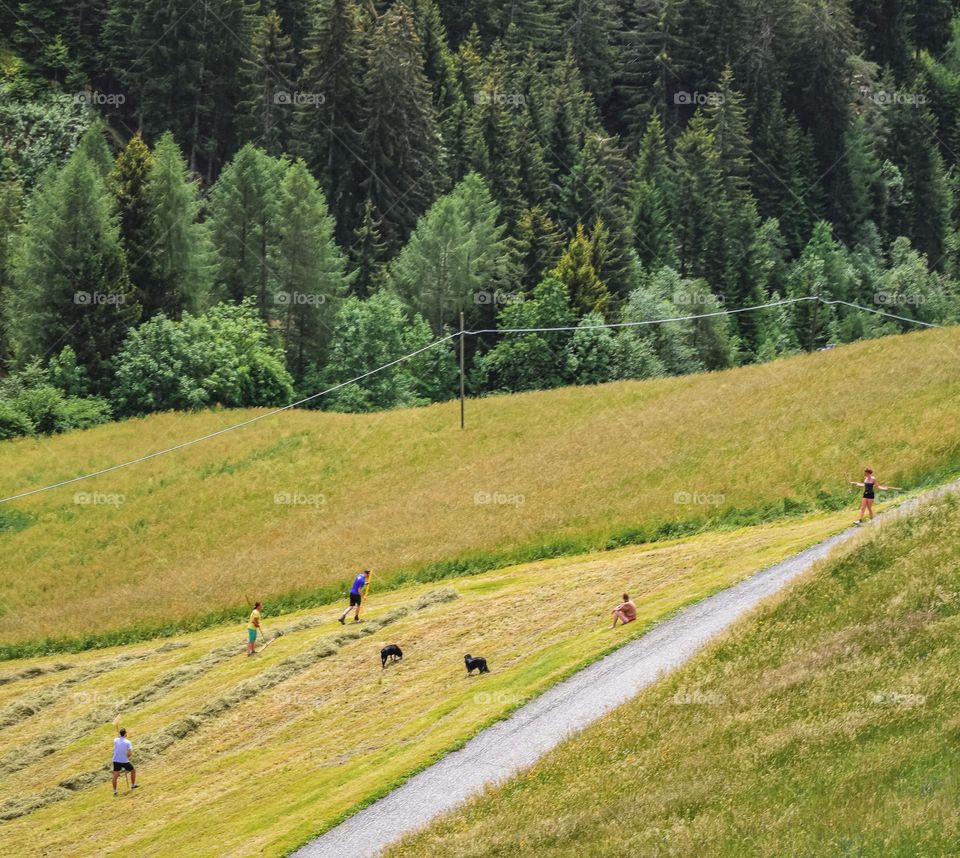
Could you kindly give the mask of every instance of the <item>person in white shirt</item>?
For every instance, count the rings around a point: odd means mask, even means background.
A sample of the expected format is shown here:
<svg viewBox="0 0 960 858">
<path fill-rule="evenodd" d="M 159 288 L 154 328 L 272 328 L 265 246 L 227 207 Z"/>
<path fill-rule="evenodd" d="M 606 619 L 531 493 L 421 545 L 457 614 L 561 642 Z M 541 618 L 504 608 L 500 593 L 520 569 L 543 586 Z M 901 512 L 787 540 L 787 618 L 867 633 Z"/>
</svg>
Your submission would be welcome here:
<svg viewBox="0 0 960 858">
<path fill-rule="evenodd" d="M 130 772 L 131 789 L 138 788 L 136 781 L 136 769 L 130 761 L 132 750 L 132 744 L 126 737 L 126 728 L 120 728 L 119 737 L 114 740 L 113 753 L 113 772 L 112 776 L 113 796 L 117 796 L 117 783 L 121 771 Z"/>
</svg>

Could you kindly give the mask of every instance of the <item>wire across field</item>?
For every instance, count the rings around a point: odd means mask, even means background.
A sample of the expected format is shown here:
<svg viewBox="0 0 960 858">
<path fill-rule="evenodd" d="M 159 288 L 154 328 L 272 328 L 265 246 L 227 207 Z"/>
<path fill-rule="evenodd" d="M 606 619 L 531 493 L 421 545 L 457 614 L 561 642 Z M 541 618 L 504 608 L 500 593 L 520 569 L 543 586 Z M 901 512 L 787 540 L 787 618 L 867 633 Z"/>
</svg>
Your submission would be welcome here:
<svg viewBox="0 0 960 858">
<path fill-rule="evenodd" d="M 47 694 L 72 673 L 90 677 L 67 688 L 60 698 L 0 731 L 0 837 L 19 854 L 158 854 L 175 842 L 183 855 L 281 855 L 358 805 L 368 801 L 550 685 L 682 607 L 802 549 L 850 523 L 844 512 L 591 556 L 515 567 L 438 585 L 412 585 L 374 599 L 364 624 L 339 626 L 334 610 L 264 620 L 267 637 L 285 629 L 259 657 L 243 657 L 243 627 L 210 630 L 171 640 L 168 647 L 146 644 L 106 652 L 15 662 L 16 672 L 38 671 L 35 676 L 0 685 L 0 707 Z M 112 799 L 106 770 L 115 714 L 119 712 L 139 755 L 141 790 Z M 625 588 L 638 601 L 640 622 L 612 633 L 608 612 Z M 488 657 L 493 673 L 467 679 L 462 662 L 465 651 Z M 404 649 L 404 661 L 383 671 L 378 648 L 396 642 Z M 128 660 L 92 676 L 93 667 L 121 657 Z M 44 673 L 50 665 L 70 667 Z"/>
</svg>

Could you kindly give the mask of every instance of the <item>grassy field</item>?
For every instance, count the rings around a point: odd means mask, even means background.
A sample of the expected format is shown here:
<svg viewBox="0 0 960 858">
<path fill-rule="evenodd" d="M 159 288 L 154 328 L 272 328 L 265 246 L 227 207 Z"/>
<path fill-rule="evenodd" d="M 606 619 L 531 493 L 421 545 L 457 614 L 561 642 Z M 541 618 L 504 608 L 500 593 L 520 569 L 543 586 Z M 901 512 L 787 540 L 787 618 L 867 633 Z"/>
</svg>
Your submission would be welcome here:
<svg viewBox="0 0 960 858">
<path fill-rule="evenodd" d="M 388 852 L 388 856 L 500 856 L 520 853 L 553 856 L 695 855 L 700 856 L 957 856 L 960 839 L 960 613 L 960 507 L 954 499 L 900 522 L 871 529 L 683 668 L 548 755 L 535 767 Z"/>
<path fill-rule="evenodd" d="M 408 586 L 374 598 L 364 624 L 339 626 L 334 608 L 273 618 L 267 604 L 264 625 L 270 644 L 258 658 L 243 658 L 243 629 L 237 625 L 123 648 L 10 662 L 0 676 L 0 839 L 14 855 L 121 854 L 211 856 L 281 855 L 463 741 L 532 696 L 682 607 L 804 548 L 848 524 L 848 511 L 571 559 L 551 560 L 434 584 Z M 144 788 L 112 799 L 105 769 L 117 713 L 130 733 Z M 641 622 L 611 632 L 608 612 L 627 588 L 639 606 Z M 461 659 L 464 651 L 487 656 L 493 673 L 467 679 Z M 403 646 L 404 662 L 381 670 L 378 648 L 393 641 Z"/>
<path fill-rule="evenodd" d="M 434 566 L 447 571 L 588 550 L 724 523 L 760 521 L 797 509 L 828 508 L 857 495 L 845 484 L 870 463 L 885 482 L 911 487 L 960 471 L 960 328 L 889 338 L 725 373 L 490 398 L 468 403 L 468 429 L 460 432 L 456 404 L 362 416 L 295 411 L 126 470 L 0 507 L 0 645 L 183 623 L 263 597 L 314 592 L 313 603 L 332 596 L 355 569 L 372 566 L 380 587 L 398 575 Z M 158 415 L 58 437 L 0 443 L 0 496 L 61 480 L 216 430 L 253 412 Z"/>
</svg>

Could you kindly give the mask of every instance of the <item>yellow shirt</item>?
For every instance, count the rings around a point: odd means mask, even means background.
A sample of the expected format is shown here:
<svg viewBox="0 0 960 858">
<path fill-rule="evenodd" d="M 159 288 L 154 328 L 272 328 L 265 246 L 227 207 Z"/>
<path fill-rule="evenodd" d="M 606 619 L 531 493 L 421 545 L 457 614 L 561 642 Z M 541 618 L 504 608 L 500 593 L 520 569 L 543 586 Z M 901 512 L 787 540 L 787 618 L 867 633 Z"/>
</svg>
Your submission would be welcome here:
<svg viewBox="0 0 960 858">
<path fill-rule="evenodd" d="M 254 609 L 251 614 L 248 626 L 248 629 L 257 629 L 260 617 L 260 613 L 259 609 Z"/>
</svg>

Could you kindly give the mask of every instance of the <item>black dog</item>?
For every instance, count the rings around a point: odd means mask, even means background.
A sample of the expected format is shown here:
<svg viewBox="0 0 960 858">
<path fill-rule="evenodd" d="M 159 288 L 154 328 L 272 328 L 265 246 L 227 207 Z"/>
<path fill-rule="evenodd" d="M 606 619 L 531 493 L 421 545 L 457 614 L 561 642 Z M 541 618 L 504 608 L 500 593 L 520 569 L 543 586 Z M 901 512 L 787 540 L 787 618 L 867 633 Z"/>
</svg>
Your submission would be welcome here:
<svg viewBox="0 0 960 858">
<path fill-rule="evenodd" d="M 469 676 L 474 669 L 477 669 L 479 673 L 486 673 L 490 672 L 485 658 L 479 657 L 472 657 L 469 653 L 464 656 L 465 665 Z"/>
<path fill-rule="evenodd" d="M 381 655 L 382 667 L 385 668 L 388 661 L 402 660 L 403 654 L 399 646 L 395 644 L 390 644 L 381 649 Z"/>
</svg>

